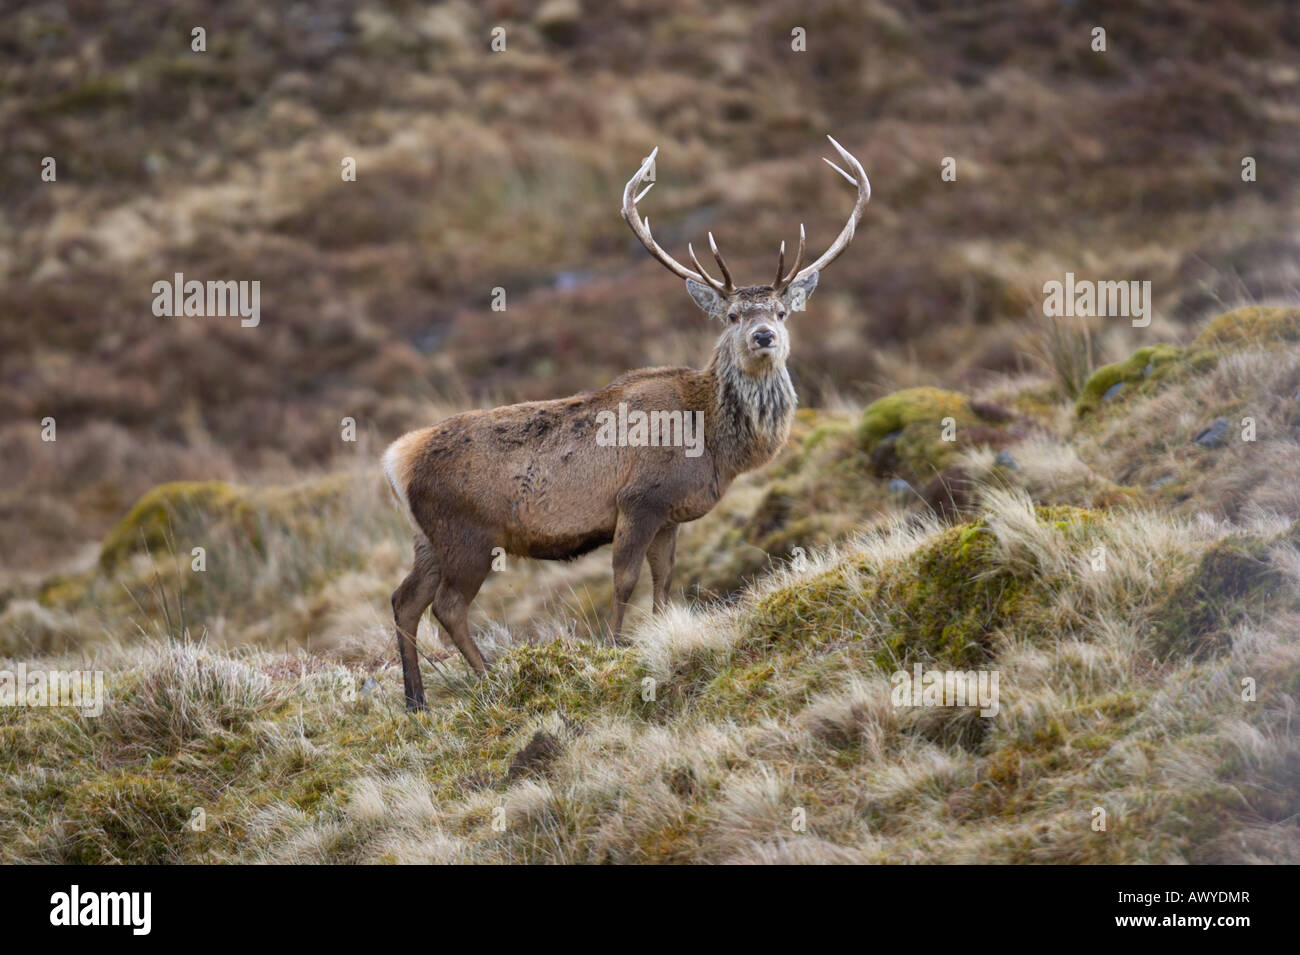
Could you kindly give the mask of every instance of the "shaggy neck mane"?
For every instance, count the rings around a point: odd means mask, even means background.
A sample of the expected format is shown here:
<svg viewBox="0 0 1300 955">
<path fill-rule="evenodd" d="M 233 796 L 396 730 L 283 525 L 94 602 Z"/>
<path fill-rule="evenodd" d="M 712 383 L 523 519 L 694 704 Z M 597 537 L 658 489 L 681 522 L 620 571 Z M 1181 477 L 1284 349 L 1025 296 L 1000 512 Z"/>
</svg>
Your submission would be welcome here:
<svg viewBox="0 0 1300 955">
<path fill-rule="evenodd" d="M 784 364 L 759 377 L 749 375 L 736 365 L 730 349 L 720 344 L 715 350 L 707 370 L 713 383 L 714 407 L 709 426 L 709 442 L 721 469 L 733 476 L 760 466 L 772 458 L 786 442 L 797 403 L 797 397 Z"/>
</svg>

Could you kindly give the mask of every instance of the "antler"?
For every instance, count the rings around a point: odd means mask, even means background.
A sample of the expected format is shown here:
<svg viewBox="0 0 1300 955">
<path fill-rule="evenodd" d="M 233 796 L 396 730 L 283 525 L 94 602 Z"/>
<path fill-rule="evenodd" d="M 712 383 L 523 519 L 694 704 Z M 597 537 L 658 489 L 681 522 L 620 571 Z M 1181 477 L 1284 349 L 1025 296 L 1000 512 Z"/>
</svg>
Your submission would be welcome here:
<svg viewBox="0 0 1300 955">
<path fill-rule="evenodd" d="M 729 296 L 737 290 L 711 233 L 709 237 L 710 249 L 723 276 L 721 281 L 715 279 L 703 268 L 688 242 L 688 251 L 697 271 L 693 271 L 683 266 L 662 249 L 651 234 L 648 218 L 643 222 L 635 206 L 655 185 L 653 179 L 638 193 L 641 185 L 652 168 L 658 151 L 656 146 L 624 188 L 622 214 L 634 233 L 651 254 L 663 265 L 681 278 L 710 286 L 724 296 Z M 806 248 L 806 237 L 803 223 L 800 227 L 800 240 L 794 263 L 789 272 L 785 272 L 785 242 L 780 247 L 777 275 L 772 288 L 779 294 L 794 282 L 823 269 L 837 258 L 854 238 L 856 227 L 871 196 L 870 183 L 860 163 L 832 137 L 828 138 L 853 175 L 828 159 L 823 160 L 857 187 L 858 195 L 854 208 L 845 226 L 827 251 L 811 265 L 801 268 Z"/>
<path fill-rule="evenodd" d="M 777 276 L 773 286 L 774 291 L 779 295 L 788 287 L 797 275 L 805 253 L 806 245 L 806 237 L 803 223 L 800 224 L 800 240 L 794 264 L 789 272 L 784 274 L 785 243 L 782 241 L 779 252 Z"/>
<path fill-rule="evenodd" d="M 858 194 L 854 208 L 844 228 L 826 252 L 814 262 L 800 270 L 785 284 L 801 279 L 813 272 L 819 272 L 836 259 L 854 238 L 857 223 L 860 219 L 871 196 L 870 183 L 861 165 L 856 158 L 846 151 L 833 137 L 827 137 L 844 162 L 855 172 L 852 176 L 827 158 L 823 160 L 848 180 L 857 186 Z M 801 225 L 801 240 L 800 253 L 802 254 L 803 240 Z M 798 269 L 798 262 L 794 268 Z"/>
<path fill-rule="evenodd" d="M 663 265 L 681 278 L 710 286 L 724 296 L 729 296 L 736 290 L 732 277 L 710 232 L 709 239 L 710 248 L 723 276 L 723 281 L 715 280 L 700 264 L 689 242 L 688 251 L 698 271 L 692 271 L 679 263 L 659 246 L 651 234 L 648 218 L 643 221 L 636 209 L 636 203 L 648 193 L 656 182 L 652 180 L 638 195 L 638 189 L 653 165 L 658 151 L 656 146 L 624 188 L 622 214 L 633 232 L 652 255 Z"/>
<path fill-rule="evenodd" d="M 708 235 L 711 251 L 723 275 L 723 281 L 719 282 L 706 272 L 696 256 L 690 243 L 688 241 L 688 252 L 704 280 L 722 295 L 729 296 L 735 291 L 735 285 L 710 231 Z"/>
</svg>

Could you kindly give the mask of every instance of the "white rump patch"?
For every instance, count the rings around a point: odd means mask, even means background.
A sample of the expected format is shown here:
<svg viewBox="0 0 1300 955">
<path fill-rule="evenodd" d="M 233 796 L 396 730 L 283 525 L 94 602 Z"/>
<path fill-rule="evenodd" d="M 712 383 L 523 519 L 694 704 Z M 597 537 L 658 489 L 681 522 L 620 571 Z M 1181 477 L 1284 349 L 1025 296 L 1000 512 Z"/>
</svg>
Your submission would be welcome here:
<svg viewBox="0 0 1300 955">
<path fill-rule="evenodd" d="M 423 536 L 423 532 L 416 523 L 410 508 L 407 490 L 410 477 L 410 453 L 419 436 L 419 432 L 412 432 L 393 442 L 384 453 L 382 463 L 386 477 L 395 498 L 416 533 Z"/>
</svg>

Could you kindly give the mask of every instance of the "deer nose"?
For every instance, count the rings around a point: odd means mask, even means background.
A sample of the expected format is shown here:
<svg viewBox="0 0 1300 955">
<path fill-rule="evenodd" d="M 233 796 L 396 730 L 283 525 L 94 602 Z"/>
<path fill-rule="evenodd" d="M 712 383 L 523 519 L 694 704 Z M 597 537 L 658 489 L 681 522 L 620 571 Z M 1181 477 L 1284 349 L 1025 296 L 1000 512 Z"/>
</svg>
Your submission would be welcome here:
<svg viewBox="0 0 1300 955">
<path fill-rule="evenodd" d="M 775 338 L 773 332 L 767 329 L 759 329 L 753 333 L 753 340 L 756 345 L 761 348 L 771 347 Z"/>
</svg>

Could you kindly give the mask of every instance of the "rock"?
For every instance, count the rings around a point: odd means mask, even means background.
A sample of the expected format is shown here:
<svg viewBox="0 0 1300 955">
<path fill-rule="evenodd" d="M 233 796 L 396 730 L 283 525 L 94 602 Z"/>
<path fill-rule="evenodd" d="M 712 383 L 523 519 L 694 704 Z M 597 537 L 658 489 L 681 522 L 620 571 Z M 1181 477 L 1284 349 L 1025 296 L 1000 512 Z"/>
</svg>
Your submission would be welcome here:
<svg viewBox="0 0 1300 955">
<path fill-rule="evenodd" d="M 1164 344 L 1140 347 L 1127 359 L 1100 367 L 1089 376 L 1076 401 L 1076 416 L 1082 417 L 1095 411 L 1103 402 L 1119 393 L 1123 384 L 1132 385 L 1124 394 L 1135 392 L 1146 393 L 1163 377 L 1183 363 L 1186 357 L 1184 349 Z"/>
<path fill-rule="evenodd" d="M 1149 486 L 1150 490 L 1154 491 L 1176 480 L 1175 475 L 1162 475 L 1151 482 Z"/>
<path fill-rule="evenodd" d="M 896 445 L 902 434 L 902 430 L 896 430 L 882 437 L 871 450 L 870 459 L 872 469 L 878 474 L 891 470 L 897 463 Z"/>
<path fill-rule="evenodd" d="M 1223 444 L 1229 429 L 1229 424 L 1227 418 L 1218 418 L 1207 428 L 1198 433 L 1192 442 L 1196 444 L 1208 448 L 1214 448 Z"/>
<path fill-rule="evenodd" d="M 883 478 L 900 476 L 917 488 L 936 473 L 956 463 L 962 448 L 984 444 L 999 447 L 1007 443 L 1016 419 L 1012 412 L 997 404 L 977 401 L 973 403 L 962 393 L 931 387 L 916 387 L 891 393 L 874 401 L 862 412 L 857 429 L 859 445 L 868 455 L 873 473 Z"/>
<path fill-rule="evenodd" d="M 912 487 L 906 480 L 899 478 L 893 478 L 888 483 L 888 488 L 891 493 L 898 494 L 907 494 L 912 491 Z"/>
<path fill-rule="evenodd" d="M 1258 346 L 1262 342 L 1290 341 L 1300 341 L 1300 307 L 1246 306 L 1221 315 L 1210 322 L 1195 339 L 1195 345 L 1242 347 Z"/>
<path fill-rule="evenodd" d="M 994 461 L 995 465 L 1001 467 L 1011 470 L 1020 470 L 1019 464 L 1010 453 L 1005 449 L 997 452 Z"/>
<path fill-rule="evenodd" d="M 360 691 L 363 696 L 369 695 L 375 692 L 379 689 L 379 684 L 372 678 L 367 678 L 364 682 Z"/>
</svg>

